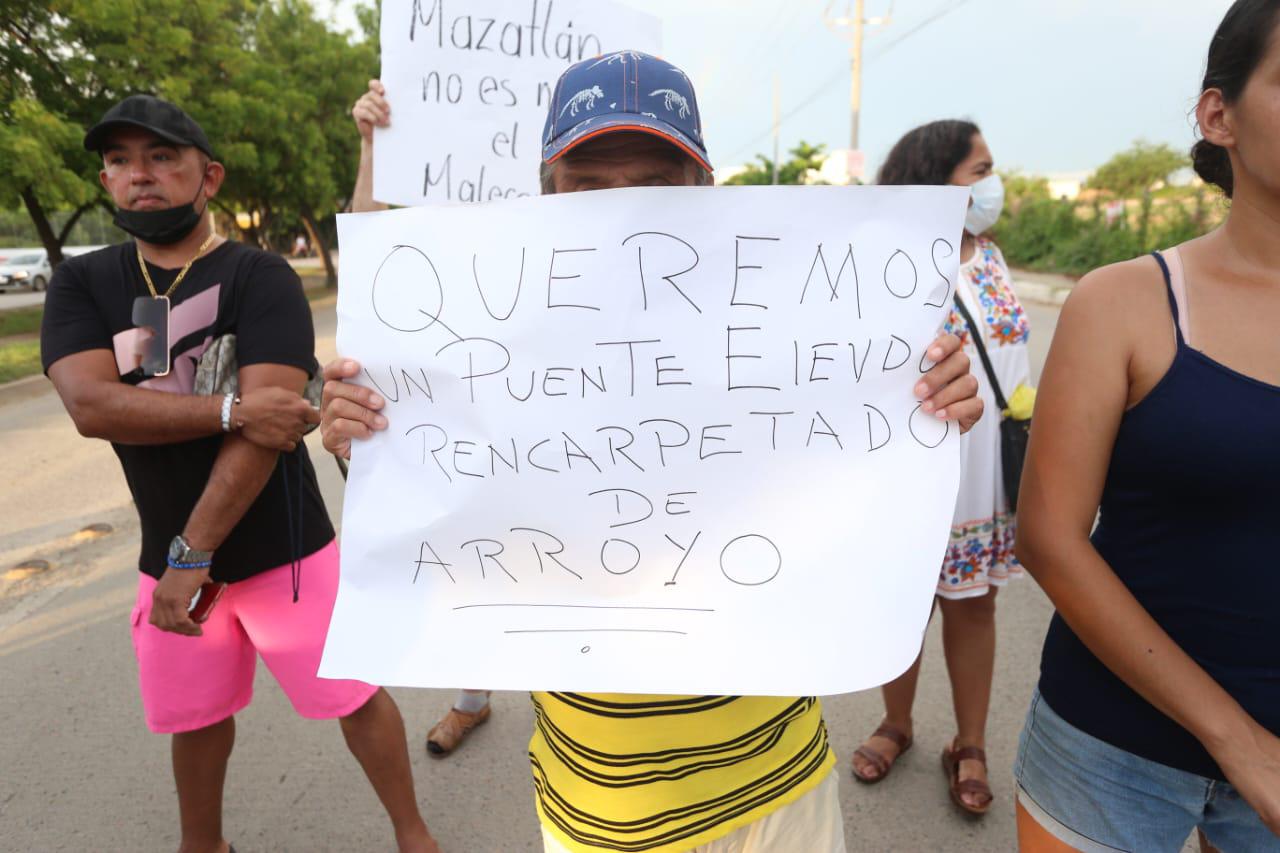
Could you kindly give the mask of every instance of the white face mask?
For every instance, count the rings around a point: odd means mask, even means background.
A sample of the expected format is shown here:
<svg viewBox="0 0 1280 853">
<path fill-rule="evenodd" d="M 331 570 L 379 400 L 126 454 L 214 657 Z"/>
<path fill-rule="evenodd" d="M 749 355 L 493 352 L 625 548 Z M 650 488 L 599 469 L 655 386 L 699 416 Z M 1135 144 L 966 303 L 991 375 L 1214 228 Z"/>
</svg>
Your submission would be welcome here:
<svg viewBox="0 0 1280 853">
<path fill-rule="evenodd" d="M 993 174 L 970 186 L 972 202 L 966 215 L 965 228 L 970 234 L 977 236 L 989 230 L 999 220 L 1004 204 L 1005 192 L 1002 180 L 998 174 Z"/>
</svg>

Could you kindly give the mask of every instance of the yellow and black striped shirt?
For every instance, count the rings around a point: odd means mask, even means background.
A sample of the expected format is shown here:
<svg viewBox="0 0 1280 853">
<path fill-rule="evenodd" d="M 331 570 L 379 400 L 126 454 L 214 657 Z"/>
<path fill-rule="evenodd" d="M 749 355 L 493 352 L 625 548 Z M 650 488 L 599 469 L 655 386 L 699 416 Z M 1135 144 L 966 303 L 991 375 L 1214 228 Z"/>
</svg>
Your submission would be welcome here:
<svg viewBox="0 0 1280 853">
<path fill-rule="evenodd" d="M 622 694 L 533 693 L 536 725 L 530 748 L 539 817 L 548 830 L 572 851 L 641 851 L 663 853 L 688 850 L 736 830 L 793 801 L 820 783 L 834 764 L 818 699 L 811 697 L 650 696 Z"/>
</svg>

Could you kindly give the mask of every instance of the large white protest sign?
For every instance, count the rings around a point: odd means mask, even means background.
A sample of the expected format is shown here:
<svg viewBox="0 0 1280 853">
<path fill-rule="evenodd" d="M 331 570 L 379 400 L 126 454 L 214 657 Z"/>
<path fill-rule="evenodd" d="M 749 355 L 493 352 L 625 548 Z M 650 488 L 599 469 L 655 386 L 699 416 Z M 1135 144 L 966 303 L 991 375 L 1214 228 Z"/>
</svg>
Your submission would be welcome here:
<svg viewBox="0 0 1280 853">
<path fill-rule="evenodd" d="M 570 64 L 618 49 L 660 53 L 661 27 L 658 19 L 609 0 L 383 0 L 381 21 L 382 79 L 392 111 L 390 127 L 375 130 L 374 197 L 385 203 L 407 205 L 455 202 L 476 202 L 539 194 L 538 175 L 544 122 L 556 80 Z"/>
<path fill-rule="evenodd" d="M 384 395 L 390 428 L 355 447 L 344 510 L 341 584 L 320 674 L 394 685 L 656 693 L 809 695 L 866 689 L 903 672 L 920 648 L 948 535 L 958 482 L 958 428 L 921 411 L 913 389 L 931 364 L 925 354 L 952 302 L 967 193 L 963 188 L 627 188 L 453 208 L 418 208 L 340 217 L 339 350 L 365 367 L 359 381 Z"/>
</svg>

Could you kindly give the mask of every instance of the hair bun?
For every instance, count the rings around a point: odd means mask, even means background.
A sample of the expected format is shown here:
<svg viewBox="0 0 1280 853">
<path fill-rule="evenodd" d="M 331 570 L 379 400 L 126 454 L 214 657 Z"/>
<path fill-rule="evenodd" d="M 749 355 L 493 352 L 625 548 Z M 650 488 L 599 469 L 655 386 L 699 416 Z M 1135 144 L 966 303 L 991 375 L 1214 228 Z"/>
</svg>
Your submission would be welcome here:
<svg viewBox="0 0 1280 853">
<path fill-rule="evenodd" d="M 1196 143 L 1191 152 L 1192 163 L 1195 171 L 1205 182 L 1218 186 L 1229 199 L 1233 195 L 1233 172 L 1229 155 L 1225 148 L 1203 139 Z"/>
</svg>

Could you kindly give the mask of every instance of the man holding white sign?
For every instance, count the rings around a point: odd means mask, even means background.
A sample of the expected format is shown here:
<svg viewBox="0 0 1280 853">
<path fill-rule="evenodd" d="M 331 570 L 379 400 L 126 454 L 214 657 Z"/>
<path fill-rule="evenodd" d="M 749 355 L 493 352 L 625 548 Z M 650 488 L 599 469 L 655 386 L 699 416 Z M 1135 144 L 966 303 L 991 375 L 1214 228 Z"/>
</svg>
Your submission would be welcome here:
<svg viewBox="0 0 1280 853">
<path fill-rule="evenodd" d="M 431 680 L 406 660 L 427 650 L 414 631 L 452 622 L 485 637 L 492 628 L 491 661 L 425 661 L 448 684 L 484 666 L 494 686 L 677 692 L 757 683 L 751 670 L 769 670 L 774 685 L 815 687 L 809 659 L 839 650 L 827 625 L 786 624 L 794 592 L 832 556 L 819 538 L 793 535 L 810 527 L 835 535 L 860 517 L 918 502 L 923 516 L 936 516 L 910 588 L 919 587 L 899 654 L 865 666 L 864 679 L 889 679 L 917 653 L 955 496 L 956 454 L 929 454 L 953 437 L 945 419 L 970 427 L 982 413 L 967 361 L 951 336 L 932 341 L 957 268 L 944 233 L 958 240 L 964 197 L 944 190 L 856 197 L 833 189 L 770 194 L 768 210 L 748 191 L 639 190 L 472 209 L 396 211 L 376 219 L 344 218 L 342 329 L 364 352 L 371 388 L 329 381 L 322 413 L 326 448 L 349 457 L 352 438 L 374 439 L 359 455 L 348 494 L 346 540 L 352 610 L 339 605 L 326 651 L 326 675 L 351 666 L 390 667 L 397 684 Z M 845 850 L 833 762 L 818 701 L 811 697 L 543 693 L 534 693 L 537 727 L 529 749 L 547 850 Z M 710 175 L 694 92 L 681 71 L 653 57 L 627 52 L 575 65 L 559 81 L 543 141 L 543 191 L 705 185 Z M 353 617 L 380 574 L 404 580 L 401 527 L 420 532 L 405 595 L 376 603 L 391 644 L 408 653 L 375 661 L 350 642 Z M 856 446 L 884 487 L 878 494 L 849 497 L 820 468 L 840 466 Z M 764 272 L 768 258 L 782 265 L 810 235 L 802 269 L 784 299 Z M 859 322 L 864 311 L 892 317 L 902 335 L 840 333 L 840 322 Z M 878 287 L 860 286 L 854 245 L 873 244 Z M 530 540 L 507 550 L 478 531 L 489 518 Z M 893 566 L 895 535 L 886 531 L 863 544 L 876 564 Z M 904 250 L 886 251 L 896 226 L 918 214 L 927 221 Z M 440 359 L 408 363 L 394 353 L 397 341 L 419 341 Z M 852 229 L 805 211 L 856 202 Z M 766 320 L 772 310 L 792 339 L 766 355 Z M 645 598 L 602 590 L 620 577 L 653 585 Z M 873 386 L 888 411 L 835 399 L 841 383 L 851 400 Z M 578 541 L 601 529 L 607 537 L 592 567 Z M 561 428 L 568 407 L 591 403 L 594 420 Z M 847 606 L 843 588 L 812 604 L 814 615 Z M 328 379 L 353 379 L 361 368 L 342 359 L 326 369 Z M 645 538 L 627 530 L 653 517 L 669 525 Z M 711 270 L 730 289 L 713 295 L 698 270 Z M 543 506 L 508 502 L 527 484 Z M 702 221 L 715 240 L 685 242 Z M 585 503 L 577 483 L 604 477 Z M 387 433 L 383 409 L 396 409 L 396 434 Z M 372 97 L 375 122 L 387 120 L 386 104 Z M 742 221 L 717 227 L 738 202 Z M 751 485 L 732 466 L 749 457 Z M 740 411 L 717 411 L 739 397 L 751 401 Z M 912 396 L 900 378 L 923 374 Z M 896 485 L 883 473 L 905 459 Z M 725 532 L 736 519 L 747 525 L 735 539 Z M 570 659 L 556 638 L 563 633 L 574 643 Z M 681 489 L 675 470 L 703 487 Z M 696 513 L 704 529 L 678 527 Z M 484 313 L 466 313 L 469 297 Z M 700 632 L 704 645 L 682 644 Z"/>
</svg>

